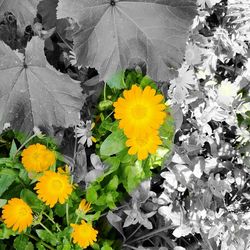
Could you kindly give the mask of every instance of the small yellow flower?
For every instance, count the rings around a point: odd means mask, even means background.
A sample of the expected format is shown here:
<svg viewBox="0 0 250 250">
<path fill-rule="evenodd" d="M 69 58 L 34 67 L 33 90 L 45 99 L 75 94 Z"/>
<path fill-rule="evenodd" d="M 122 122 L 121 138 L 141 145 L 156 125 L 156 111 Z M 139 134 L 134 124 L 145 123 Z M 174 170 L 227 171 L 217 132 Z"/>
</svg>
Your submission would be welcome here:
<svg viewBox="0 0 250 250">
<path fill-rule="evenodd" d="M 152 131 L 144 134 L 138 134 L 130 138 L 126 141 L 126 145 L 130 148 L 128 152 L 131 155 L 137 154 L 139 160 L 141 160 L 146 159 L 149 153 L 153 154 L 157 152 L 156 151 L 159 145 L 163 144 L 162 143 L 158 134 L 157 131 L 153 130 Z"/>
<path fill-rule="evenodd" d="M 83 198 L 79 205 L 79 210 L 85 213 L 85 214 L 91 210 L 91 203 L 89 203 L 84 199 Z"/>
<path fill-rule="evenodd" d="M 13 199 L 9 200 L 7 204 L 3 206 L 2 217 L 2 218 L 4 222 L 8 228 L 12 228 L 15 232 L 17 229 L 20 234 L 23 231 L 32 224 L 33 217 L 31 208 L 21 199 L 17 198 L 11 198 Z"/>
<path fill-rule="evenodd" d="M 69 176 L 51 171 L 45 171 L 43 176 L 40 177 L 34 189 L 37 190 L 38 197 L 47 205 L 48 205 L 52 208 L 58 201 L 62 204 L 64 204 L 67 199 L 72 192 L 73 188 L 72 184 L 70 184 L 69 180 Z"/>
<path fill-rule="evenodd" d="M 119 127 L 123 129 L 126 136 L 131 137 L 138 134 L 143 134 L 147 131 L 154 130 L 158 130 L 163 123 L 166 116 L 165 110 L 166 106 L 162 102 L 164 98 L 162 94 L 156 94 L 155 90 L 148 86 L 143 90 L 139 86 L 133 85 L 131 89 L 123 91 L 123 98 L 121 97 L 114 103 L 115 111 L 114 115 L 115 119 L 119 120 Z"/>
<path fill-rule="evenodd" d="M 98 231 L 93 228 L 92 225 L 89 224 L 82 220 L 80 225 L 76 224 L 71 224 L 71 226 L 73 229 L 71 236 L 73 238 L 73 242 L 76 244 L 77 243 L 80 247 L 85 248 L 94 244 L 94 243 L 97 239 L 97 237 Z"/>
<path fill-rule="evenodd" d="M 58 167 L 57 169 L 58 173 L 66 175 L 70 175 L 70 169 L 68 165 L 65 165 L 64 169 L 63 167 Z"/>
<path fill-rule="evenodd" d="M 42 172 L 46 170 L 55 163 L 56 159 L 55 153 L 46 148 L 47 147 L 43 145 L 38 143 L 36 144 L 30 145 L 28 148 L 24 149 L 21 155 L 22 157 L 22 163 L 25 168 L 27 171 Z"/>
</svg>

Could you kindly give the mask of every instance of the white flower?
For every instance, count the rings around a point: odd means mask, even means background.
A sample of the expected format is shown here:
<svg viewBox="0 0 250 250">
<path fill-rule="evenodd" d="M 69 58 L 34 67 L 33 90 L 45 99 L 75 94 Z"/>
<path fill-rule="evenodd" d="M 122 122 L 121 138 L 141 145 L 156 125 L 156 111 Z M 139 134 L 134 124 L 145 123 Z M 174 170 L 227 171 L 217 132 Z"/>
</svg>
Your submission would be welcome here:
<svg viewBox="0 0 250 250">
<path fill-rule="evenodd" d="M 33 131 L 36 136 L 41 139 L 41 138 L 45 137 L 44 136 L 41 131 L 38 127 L 34 126 Z"/>
<path fill-rule="evenodd" d="M 244 143 L 250 142 L 250 133 L 247 128 L 243 127 L 239 127 L 241 128 L 237 128 L 237 134 L 239 137 L 238 136 L 237 141 L 241 143 L 242 144 L 246 144 Z"/>
<path fill-rule="evenodd" d="M 238 89 L 239 91 L 239 87 L 238 85 L 227 80 L 223 80 L 218 88 L 218 102 L 227 105 L 231 105 L 237 95 Z"/>
<path fill-rule="evenodd" d="M 11 124 L 9 123 L 4 123 L 3 130 L 9 129 L 11 126 Z"/>
<path fill-rule="evenodd" d="M 96 142 L 96 140 L 92 135 L 91 129 L 92 130 L 95 124 L 90 121 L 89 119 L 86 123 L 82 121 L 75 129 L 75 133 L 77 138 L 81 138 L 80 139 L 78 143 L 81 143 L 83 146 L 87 141 L 87 145 L 89 148 L 92 144 L 92 142 Z"/>
</svg>

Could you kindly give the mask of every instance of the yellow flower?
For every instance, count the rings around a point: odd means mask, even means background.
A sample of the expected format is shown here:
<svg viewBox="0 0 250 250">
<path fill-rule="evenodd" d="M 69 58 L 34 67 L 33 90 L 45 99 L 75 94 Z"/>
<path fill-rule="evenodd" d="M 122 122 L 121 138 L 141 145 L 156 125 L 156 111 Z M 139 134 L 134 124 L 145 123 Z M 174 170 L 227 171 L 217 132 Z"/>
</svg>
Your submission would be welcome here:
<svg viewBox="0 0 250 250">
<path fill-rule="evenodd" d="M 73 242 L 76 244 L 77 243 L 80 247 L 85 248 L 94 244 L 94 243 L 97 239 L 97 237 L 98 231 L 93 228 L 92 225 L 89 224 L 82 220 L 80 225 L 76 224 L 71 224 L 71 226 L 73 229 L 71 236 L 73 238 Z"/>
<path fill-rule="evenodd" d="M 33 217 L 31 208 L 21 199 L 17 198 L 11 198 L 13 199 L 9 200 L 7 204 L 3 206 L 2 217 L 2 218 L 4 222 L 8 228 L 12 228 L 15 232 L 17 229 L 20 234 L 23 231 L 32 224 Z"/>
<path fill-rule="evenodd" d="M 42 172 L 46 170 L 55 163 L 56 160 L 55 153 L 46 148 L 47 147 L 43 145 L 38 143 L 36 144 L 31 145 L 26 149 L 24 149 L 21 155 L 22 157 L 22 163 L 25 168 L 27 171 Z"/>
<path fill-rule="evenodd" d="M 58 173 L 66 175 L 68 175 L 69 177 L 70 173 L 70 169 L 68 165 L 65 165 L 64 169 L 63 167 L 58 167 L 57 169 Z"/>
<path fill-rule="evenodd" d="M 91 210 L 91 203 L 89 203 L 84 199 L 83 198 L 79 205 L 79 210 L 80 210 L 85 213 L 85 214 Z"/>
<path fill-rule="evenodd" d="M 73 187 L 70 183 L 69 180 L 69 176 L 51 171 L 45 171 L 43 176 L 40 177 L 34 189 L 37 190 L 38 197 L 47 205 L 48 205 L 52 208 L 59 201 L 62 205 L 67 200 L 73 189 Z"/>
<path fill-rule="evenodd" d="M 114 103 L 115 111 L 114 117 L 118 120 L 120 120 L 119 127 L 123 129 L 126 136 L 131 137 L 137 134 L 144 134 L 145 131 L 156 130 L 163 124 L 166 116 L 165 110 L 165 106 L 162 102 L 164 98 L 162 94 L 156 94 L 155 90 L 148 86 L 143 90 L 139 87 L 134 84 L 130 90 L 125 90 L 123 93 L 124 98 L 121 97 Z"/>
<path fill-rule="evenodd" d="M 156 151 L 159 145 L 163 144 L 162 143 L 158 134 L 157 135 L 157 131 L 151 130 L 153 131 L 143 134 L 138 134 L 130 138 L 126 141 L 126 145 L 130 148 L 128 152 L 131 155 L 137 154 L 139 160 L 142 160 L 147 158 L 148 154 L 149 153 L 153 154 L 157 152 Z"/>
</svg>

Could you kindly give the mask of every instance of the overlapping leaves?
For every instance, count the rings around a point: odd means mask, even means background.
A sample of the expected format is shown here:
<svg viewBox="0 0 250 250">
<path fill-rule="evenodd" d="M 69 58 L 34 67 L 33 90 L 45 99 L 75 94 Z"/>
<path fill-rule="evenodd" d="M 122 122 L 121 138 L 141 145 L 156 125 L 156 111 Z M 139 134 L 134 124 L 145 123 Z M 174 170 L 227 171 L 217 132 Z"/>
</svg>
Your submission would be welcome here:
<svg viewBox="0 0 250 250">
<path fill-rule="evenodd" d="M 170 0 L 119 0 L 114 1 L 106 0 L 89 0 L 85 1 L 77 0 L 60 0 L 57 9 L 57 18 L 61 18 L 70 17 L 76 20 L 81 28 L 73 35 L 74 43 L 74 49 L 79 64 L 85 66 L 90 66 L 97 69 L 102 79 L 107 80 L 111 75 L 132 65 L 142 61 L 146 63 L 148 70 L 148 75 L 155 80 L 168 80 L 180 65 L 184 56 L 185 48 L 185 44 L 189 27 L 195 15 L 195 1 L 191 0 L 178 0 L 174 1 Z"/>
<path fill-rule="evenodd" d="M 26 50 L 25 57 L 21 54 L 15 52 L 2 42 L 0 44 L 0 72 L 1 76 L 0 81 L 0 131 L 3 129 L 4 123 L 10 123 L 13 129 L 25 132 L 31 132 L 34 126 L 41 126 L 45 128 L 50 132 L 53 125 L 58 126 L 67 127 L 78 122 L 79 118 L 79 112 L 82 107 L 82 97 L 80 85 L 76 82 L 70 79 L 69 76 L 59 73 L 47 63 L 43 50 L 44 46 L 44 42 L 35 36 L 28 44 Z"/>
</svg>

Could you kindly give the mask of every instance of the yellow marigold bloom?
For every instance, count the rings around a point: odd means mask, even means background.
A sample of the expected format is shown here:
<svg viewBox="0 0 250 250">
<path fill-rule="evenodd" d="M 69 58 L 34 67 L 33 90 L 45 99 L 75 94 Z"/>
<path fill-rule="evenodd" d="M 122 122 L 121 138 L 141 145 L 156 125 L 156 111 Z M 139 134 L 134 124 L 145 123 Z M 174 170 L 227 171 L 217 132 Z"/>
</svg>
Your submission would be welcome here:
<svg viewBox="0 0 250 250">
<path fill-rule="evenodd" d="M 37 190 L 38 197 L 47 205 L 48 205 L 52 208 L 59 201 L 62 205 L 67 200 L 69 196 L 72 192 L 73 188 L 69 181 L 69 176 L 51 171 L 45 171 L 43 176 L 40 177 L 34 189 Z"/>
<path fill-rule="evenodd" d="M 43 145 L 38 143 L 36 144 L 30 145 L 28 148 L 24 149 L 21 155 L 22 157 L 22 163 L 25 168 L 27 171 L 42 172 L 46 170 L 55 163 L 56 159 L 55 153 L 46 148 L 47 147 Z"/>
<path fill-rule="evenodd" d="M 142 134 L 146 131 L 154 130 L 158 130 L 159 128 L 164 122 L 166 115 L 165 110 L 165 106 L 162 102 L 164 98 L 162 94 L 156 94 L 155 90 L 148 86 L 143 90 L 139 86 L 133 85 L 131 89 L 123 91 L 123 98 L 121 97 L 114 103 L 115 111 L 114 117 L 118 120 L 120 120 L 119 127 L 123 129 L 126 136 L 131 137 L 136 134 L 140 133 Z"/>
<path fill-rule="evenodd" d="M 131 155 L 137 154 L 139 160 L 141 160 L 146 159 L 149 153 L 153 154 L 157 152 L 156 151 L 159 145 L 163 144 L 162 143 L 158 134 L 157 131 L 153 130 L 152 131 L 144 134 L 138 134 L 130 138 L 126 141 L 126 145 L 130 148 L 128 152 Z"/>
<path fill-rule="evenodd" d="M 73 238 L 73 242 L 76 244 L 77 243 L 80 247 L 85 248 L 94 244 L 94 243 L 97 239 L 97 237 L 98 231 L 93 228 L 92 225 L 89 224 L 82 220 L 80 225 L 76 224 L 71 224 L 71 226 L 73 229 L 71 236 Z"/>
<path fill-rule="evenodd" d="M 3 206 L 2 217 L 2 218 L 4 222 L 8 228 L 12 228 L 14 231 L 18 230 L 19 234 L 32 224 L 33 219 L 32 212 L 31 208 L 21 199 L 17 198 L 11 198 L 13 199 L 9 200 L 7 204 Z"/>
<path fill-rule="evenodd" d="M 80 210 L 85 213 L 85 214 L 91 210 L 91 203 L 89 203 L 84 199 L 83 198 L 79 205 L 79 210 Z"/>
</svg>

